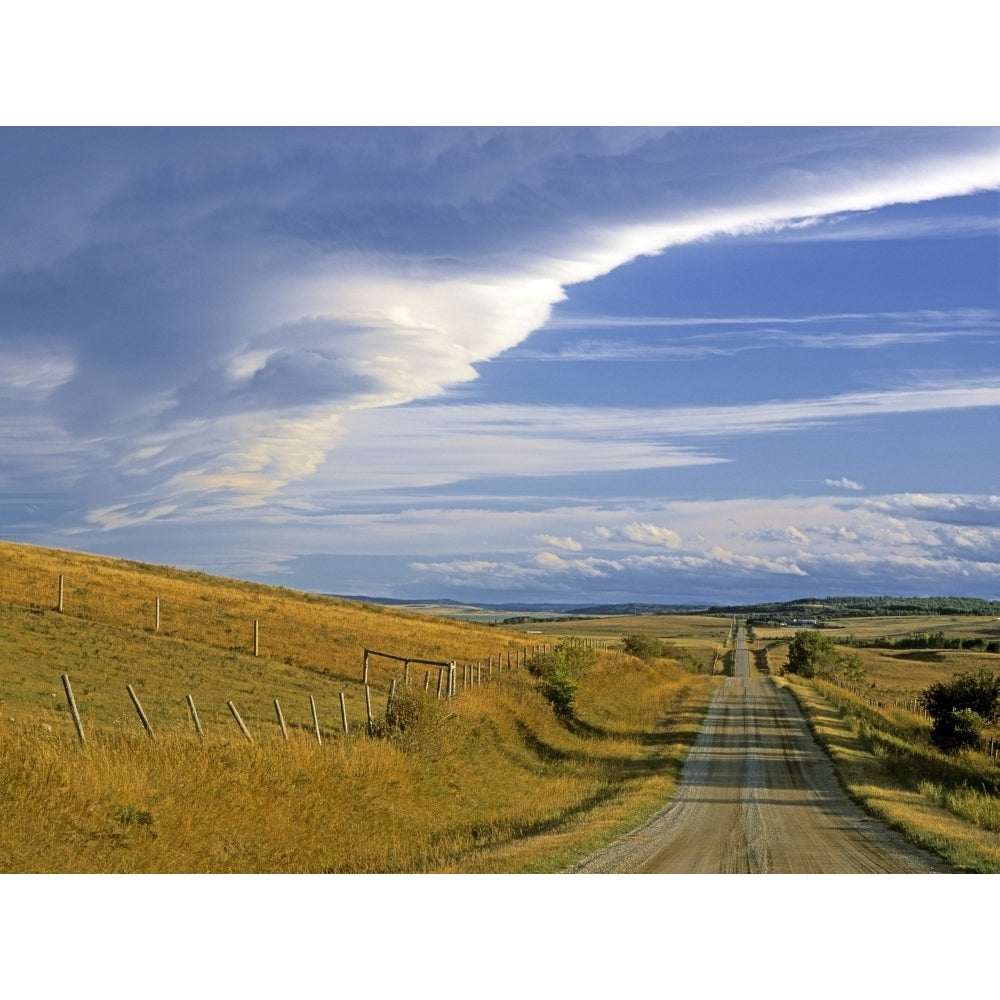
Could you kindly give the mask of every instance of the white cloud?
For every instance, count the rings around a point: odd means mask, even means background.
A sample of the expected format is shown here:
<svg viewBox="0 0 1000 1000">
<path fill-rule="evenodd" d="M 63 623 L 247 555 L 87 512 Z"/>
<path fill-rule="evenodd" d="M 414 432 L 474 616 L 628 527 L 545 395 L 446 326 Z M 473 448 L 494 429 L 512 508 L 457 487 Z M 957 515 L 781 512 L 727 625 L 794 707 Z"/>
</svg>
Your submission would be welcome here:
<svg viewBox="0 0 1000 1000">
<path fill-rule="evenodd" d="M 541 534 L 536 537 L 544 543 L 552 547 L 567 551 L 578 552 L 583 550 L 582 544 L 569 536 L 563 537 L 559 537 L 548 534 Z"/>
<path fill-rule="evenodd" d="M 93 186 L 90 216 L 76 220 L 73 238 L 53 243 L 53 261 L 71 244 L 79 255 L 110 244 L 135 268 L 195 251 L 182 281 L 209 305 L 192 318 L 183 311 L 163 321 L 185 330 L 184 349 L 172 365 L 148 360 L 139 379 L 126 367 L 114 372 L 116 387 L 157 381 L 156 395 L 172 407 L 117 426 L 104 445 L 124 457 L 149 446 L 139 440 L 153 431 L 175 433 L 172 468 L 164 481 L 154 466 L 141 466 L 149 485 L 129 487 L 170 504 L 229 507 L 260 502 L 321 469 L 334 448 L 343 448 L 344 416 L 428 398 L 476 377 L 476 368 L 543 326 L 568 285 L 591 280 L 641 255 L 720 235 L 753 236 L 840 214 L 1000 187 L 996 132 L 951 134 L 920 133 L 903 154 L 896 139 L 851 148 L 849 136 L 782 136 L 744 151 L 740 170 L 704 176 L 679 196 L 671 183 L 671 159 L 685 154 L 658 133 L 631 133 L 627 143 L 601 133 L 542 132 L 499 136 L 473 131 L 345 135 L 342 154 L 332 133 L 268 138 L 242 188 L 233 182 L 249 144 L 244 136 L 206 135 L 205 150 L 151 139 L 149 149 L 128 151 L 108 180 Z M 887 412 L 881 393 L 822 401 L 679 410 L 668 414 L 687 433 L 717 433 L 720 425 L 747 418 L 746 429 L 831 419 L 842 411 Z M 43 384 L 64 384 L 82 408 L 94 406 L 96 370 L 118 363 L 106 349 L 87 366 L 49 372 Z M 585 169 L 594 157 L 610 157 L 632 180 L 577 188 L 566 164 Z M 635 441 L 626 467 L 694 459 Z M 998 386 L 963 387 L 964 405 L 997 405 Z M 944 404 L 945 389 L 911 393 L 914 411 Z M 113 152 L 87 151 L 88 178 L 100 178 Z M 214 316 L 214 340 L 193 329 L 205 314 Z M 207 421 L 206 434 L 188 439 L 182 431 L 194 421 Z M 236 235 L 259 230 L 269 235 L 232 245 Z M 138 242 L 152 231 L 160 241 L 152 250 Z M 167 198 L 160 195 L 155 179 L 170 178 Z M 105 508 L 129 501 L 120 494 L 98 505 Z M 124 387 L 115 406 L 129 414 Z M 414 231 L 414 218 L 432 220 Z M 900 412 L 902 393 L 890 394 Z"/>
<path fill-rule="evenodd" d="M 574 534 L 588 537 L 593 554 L 586 559 L 567 558 L 552 552 L 512 552 L 499 569 L 493 562 L 474 573 L 472 561 L 459 559 L 421 565 L 429 577 L 456 579 L 460 569 L 462 585 L 479 590 L 494 590 L 498 575 L 525 593 L 534 589 L 576 597 L 575 585 L 587 580 L 597 581 L 597 592 L 609 595 L 660 593 L 662 601 L 707 596 L 718 601 L 759 599 L 779 586 L 785 597 L 793 580 L 824 581 L 846 593 L 925 591 L 962 576 L 989 592 L 991 576 L 1000 571 L 1000 527 L 930 526 L 916 518 L 888 514 L 899 498 L 844 499 L 833 502 L 823 496 L 770 500 L 765 498 L 649 504 L 638 520 L 639 507 L 625 506 L 616 512 L 590 506 L 508 514 L 508 529 L 513 532 L 519 523 L 537 525 L 550 517 L 564 524 L 579 524 Z M 680 529 L 681 545 L 664 553 L 649 554 L 627 552 L 631 525 L 654 524 L 668 519 Z M 963 508 L 981 508 L 990 497 L 963 498 Z M 924 497 L 925 502 L 960 498 Z M 479 515 L 485 524 L 491 515 L 484 511 Z"/>
<path fill-rule="evenodd" d="M 672 529 L 648 523 L 633 522 L 625 526 L 622 534 L 629 540 L 643 544 L 649 544 L 677 548 L 681 546 L 682 542 L 680 535 Z"/>
<path fill-rule="evenodd" d="M 846 477 L 842 477 L 836 480 L 827 478 L 823 481 L 829 487 L 853 491 L 859 491 L 863 490 L 863 486 L 855 481 L 851 480 Z"/>
</svg>

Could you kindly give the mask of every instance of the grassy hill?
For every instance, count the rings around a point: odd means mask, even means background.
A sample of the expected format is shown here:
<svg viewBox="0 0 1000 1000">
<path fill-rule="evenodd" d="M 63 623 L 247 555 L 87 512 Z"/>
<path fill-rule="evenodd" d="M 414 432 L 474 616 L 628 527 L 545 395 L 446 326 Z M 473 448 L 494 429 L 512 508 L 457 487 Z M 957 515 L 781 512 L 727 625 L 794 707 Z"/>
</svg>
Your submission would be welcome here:
<svg viewBox="0 0 1000 1000">
<path fill-rule="evenodd" d="M 556 870 L 642 820 L 670 793 L 716 679 L 663 659 L 651 665 L 612 651 L 594 650 L 580 675 L 574 715 L 556 715 L 524 663 L 551 638 L 160 567 L 0 542 L 0 872 L 375 872 Z M 457 691 L 454 698 L 438 697 L 439 668 L 415 660 L 456 662 Z M 86 742 L 80 744 L 60 678 L 66 674 L 72 683 Z M 125 685 L 141 700 L 155 739 L 145 733 Z M 366 648 L 412 661 L 369 656 L 367 693 L 362 681 Z M 227 703 L 233 702 L 254 741 L 243 738 Z M 187 698 L 196 706 L 204 737 L 195 733 Z M 366 700 L 371 698 L 376 736 L 368 736 Z M 396 702 L 387 716 L 388 689 L 396 681 Z M 279 726 L 275 698 L 286 721 L 288 740 Z"/>
</svg>

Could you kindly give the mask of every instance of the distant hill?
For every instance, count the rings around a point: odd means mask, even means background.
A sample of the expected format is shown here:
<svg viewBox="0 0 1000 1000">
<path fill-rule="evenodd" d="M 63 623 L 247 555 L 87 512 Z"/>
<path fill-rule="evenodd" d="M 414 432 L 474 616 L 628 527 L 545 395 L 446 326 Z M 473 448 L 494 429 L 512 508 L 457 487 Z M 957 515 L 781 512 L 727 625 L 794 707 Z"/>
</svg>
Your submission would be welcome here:
<svg viewBox="0 0 1000 1000">
<path fill-rule="evenodd" d="M 840 596 L 821 598 L 802 598 L 794 601 L 714 607 L 707 613 L 713 613 L 784 619 L 806 618 L 825 620 L 849 617 L 879 617 L 913 615 L 1000 615 L 1000 602 L 977 598 L 961 597 Z"/>
<path fill-rule="evenodd" d="M 336 595 L 344 599 L 372 604 L 400 607 L 453 617 L 482 617 L 501 616 L 508 625 L 514 617 L 524 621 L 534 616 L 585 617 L 691 614 L 750 616 L 765 619 L 807 619 L 825 620 L 848 617 L 878 617 L 921 614 L 972 615 L 1000 615 L 1000 601 L 966 597 L 838 596 L 820 598 L 808 597 L 789 601 L 731 605 L 710 605 L 702 603 L 666 604 L 630 602 L 614 604 L 583 605 L 552 602 L 498 604 L 465 602 L 449 599 L 422 600 Z"/>
</svg>

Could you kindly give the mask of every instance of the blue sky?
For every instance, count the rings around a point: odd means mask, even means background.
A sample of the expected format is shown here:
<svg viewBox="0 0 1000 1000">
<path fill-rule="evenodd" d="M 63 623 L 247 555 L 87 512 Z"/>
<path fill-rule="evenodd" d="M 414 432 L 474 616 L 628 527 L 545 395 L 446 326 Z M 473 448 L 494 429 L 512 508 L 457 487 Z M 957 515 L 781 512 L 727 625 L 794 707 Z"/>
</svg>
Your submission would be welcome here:
<svg viewBox="0 0 1000 1000">
<path fill-rule="evenodd" d="M 1000 599 L 1000 490 L 995 457 L 1000 401 L 1000 129 L 862 128 L 140 130 L 7 128 L 0 136 L 0 537 L 199 569 L 324 592 L 491 601 L 755 601 L 835 594 L 965 594 Z"/>
</svg>

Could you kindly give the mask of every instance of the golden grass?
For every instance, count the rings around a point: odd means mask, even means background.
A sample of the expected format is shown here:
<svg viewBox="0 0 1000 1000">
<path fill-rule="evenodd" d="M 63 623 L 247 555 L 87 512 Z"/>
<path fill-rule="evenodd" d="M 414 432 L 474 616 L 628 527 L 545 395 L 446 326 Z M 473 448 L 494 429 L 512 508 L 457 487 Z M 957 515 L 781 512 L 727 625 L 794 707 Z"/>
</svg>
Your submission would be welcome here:
<svg viewBox="0 0 1000 1000">
<path fill-rule="evenodd" d="M 905 834 L 911 841 L 942 856 L 961 871 L 1000 872 L 1000 838 L 995 821 L 998 799 L 995 794 L 976 793 L 961 784 L 986 767 L 995 770 L 986 760 L 947 758 L 920 741 L 928 726 L 918 715 L 898 710 L 881 710 L 851 693 L 822 682 L 807 682 L 788 677 L 778 680 L 792 691 L 808 718 L 817 738 L 830 754 L 846 791 L 869 812 Z"/>
<path fill-rule="evenodd" d="M 0 543 L 0 791 L 0 872 L 379 872 L 559 870 L 647 816 L 670 794 L 711 692 L 713 677 L 692 675 L 667 659 L 650 666 L 620 654 L 601 653 L 581 681 L 576 718 L 562 724 L 522 666 L 507 670 L 506 656 L 542 640 L 513 632 L 160 568 Z M 435 672 L 427 696 L 423 696 L 424 667 L 413 665 L 408 695 L 419 708 L 408 729 L 374 741 L 366 736 L 361 666 L 365 646 L 402 656 L 459 661 L 459 697 L 437 701 Z M 375 715 L 383 714 L 388 680 L 401 675 L 402 663 L 371 661 Z M 58 678 L 70 674 L 88 740 L 80 747 Z M 124 686 L 131 683 L 154 727 L 155 744 L 142 730 Z M 463 661 L 483 663 L 483 686 L 461 688 Z M 256 740 L 252 746 L 242 738 L 225 704 L 232 698 Z M 185 695 L 193 694 L 206 736 L 199 740 L 188 717 Z M 308 704 L 310 694 L 320 708 L 323 745 L 316 743 Z M 272 705 L 279 697 L 292 737 L 284 743 Z M 252 656 L 252 619 L 261 620 L 262 656 Z M 341 733 L 339 693 L 347 700 L 351 733 Z M 59 572 L 66 576 L 64 613 L 55 612 Z M 153 632 L 155 597 L 161 597 L 161 630 Z"/>
</svg>

